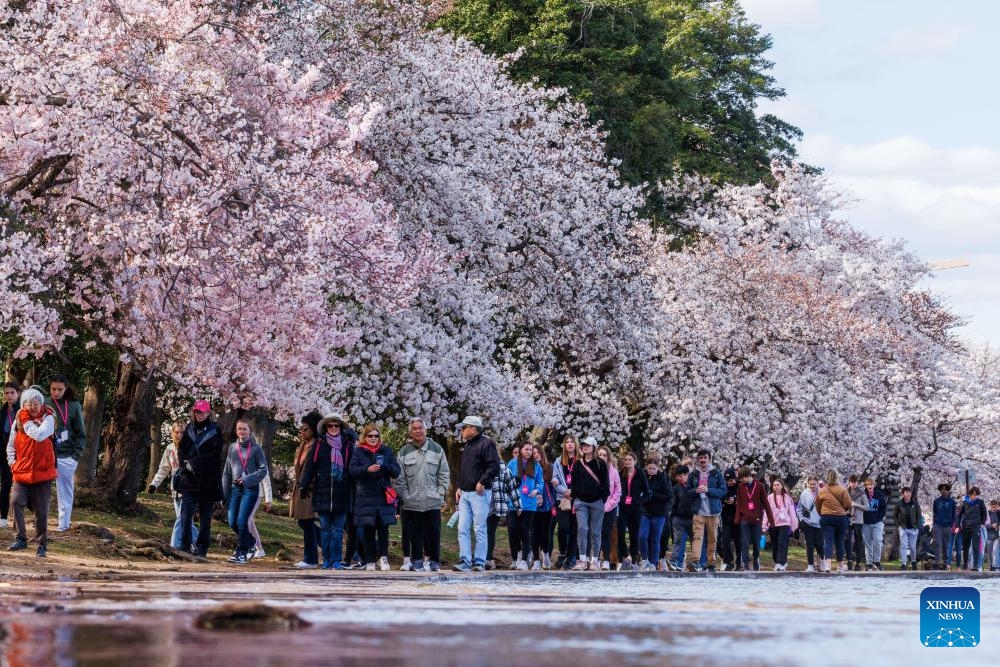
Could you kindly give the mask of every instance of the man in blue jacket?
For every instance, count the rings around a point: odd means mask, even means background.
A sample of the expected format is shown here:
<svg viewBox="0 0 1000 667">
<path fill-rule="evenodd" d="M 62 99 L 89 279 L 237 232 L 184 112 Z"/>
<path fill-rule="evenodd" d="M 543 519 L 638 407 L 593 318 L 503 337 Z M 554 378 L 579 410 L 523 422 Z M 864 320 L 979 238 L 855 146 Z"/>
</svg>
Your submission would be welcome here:
<svg viewBox="0 0 1000 667">
<path fill-rule="evenodd" d="M 887 505 L 887 497 L 881 489 L 876 488 L 874 480 L 867 477 L 863 482 L 865 491 L 868 507 L 863 513 L 863 539 L 866 555 L 866 569 L 882 570 L 881 561 L 884 533 L 884 521 Z"/>
<path fill-rule="evenodd" d="M 937 488 L 941 495 L 933 501 L 933 534 L 936 547 L 935 567 L 951 570 L 952 551 L 954 543 L 954 529 L 956 514 L 956 504 L 955 499 L 951 497 L 951 486 L 946 483 L 941 483 Z"/>
<path fill-rule="evenodd" d="M 716 554 L 716 546 L 720 515 L 722 511 L 722 500 L 728 491 L 722 472 L 712 464 L 711 453 L 706 448 L 697 452 L 696 465 L 690 472 L 687 483 L 688 494 L 695 509 L 692 523 L 693 537 L 692 547 L 695 558 L 701 555 L 704 540 L 708 539 L 707 546 L 707 571 L 715 572 Z M 700 563 L 696 571 L 703 571 Z"/>
</svg>

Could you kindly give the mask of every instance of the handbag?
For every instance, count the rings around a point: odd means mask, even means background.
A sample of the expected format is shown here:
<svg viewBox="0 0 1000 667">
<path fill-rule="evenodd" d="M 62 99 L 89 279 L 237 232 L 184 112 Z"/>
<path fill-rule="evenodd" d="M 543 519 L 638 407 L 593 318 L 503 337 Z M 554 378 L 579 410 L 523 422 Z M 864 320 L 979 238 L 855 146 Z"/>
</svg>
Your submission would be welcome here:
<svg viewBox="0 0 1000 667">
<path fill-rule="evenodd" d="M 398 494 L 396 490 L 390 486 L 386 486 L 384 490 L 385 498 L 387 504 L 391 506 L 395 506 L 398 498 Z"/>
<path fill-rule="evenodd" d="M 558 507 L 562 511 L 570 511 L 572 508 L 572 499 L 564 497 L 560 499 Z"/>
</svg>

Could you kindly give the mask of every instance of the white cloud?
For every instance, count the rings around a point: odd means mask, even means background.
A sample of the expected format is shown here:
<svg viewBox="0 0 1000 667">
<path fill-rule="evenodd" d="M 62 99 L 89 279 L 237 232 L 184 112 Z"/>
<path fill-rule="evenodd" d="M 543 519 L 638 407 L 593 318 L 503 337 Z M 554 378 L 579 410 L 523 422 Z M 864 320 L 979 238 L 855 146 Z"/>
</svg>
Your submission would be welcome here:
<svg viewBox="0 0 1000 667">
<path fill-rule="evenodd" d="M 904 28 L 896 30 L 882 43 L 881 50 L 887 54 L 897 56 L 912 56 L 935 55 L 951 49 L 959 40 L 965 31 L 957 26 L 950 27 L 930 27 L 919 30 Z"/>
<path fill-rule="evenodd" d="M 832 182 L 846 191 L 854 204 L 843 214 L 859 227 L 880 237 L 905 239 L 914 252 L 927 261 L 964 257 L 970 261 L 971 267 L 940 272 L 927 283 L 943 295 L 969 322 L 962 332 L 970 339 L 1000 345 L 1000 292 L 994 287 L 1000 283 L 1000 151 L 976 146 L 950 149 L 937 148 L 911 137 L 900 137 L 870 144 L 842 145 L 827 135 L 807 135 L 800 148 L 803 161 L 824 166 Z"/>
<path fill-rule="evenodd" d="M 822 14 L 820 6 L 820 0 L 743 0 L 741 4 L 750 20 L 761 25 L 765 32 L 769 32 L 777 27 L 808 28 L 816 28 L 822 25 Z"/>
</svg>

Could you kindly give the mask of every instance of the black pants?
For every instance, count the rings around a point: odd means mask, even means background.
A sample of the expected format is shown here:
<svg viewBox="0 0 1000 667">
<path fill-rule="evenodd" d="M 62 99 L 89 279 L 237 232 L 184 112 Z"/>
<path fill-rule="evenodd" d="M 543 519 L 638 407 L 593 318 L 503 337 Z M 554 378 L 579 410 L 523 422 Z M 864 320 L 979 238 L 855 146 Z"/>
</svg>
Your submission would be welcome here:
<svg viewBox="0 0 1000 667">
<path fill-rule="evenodd" d="M 852 523 L 851 528 L 847 534 L 847 557 L 850 563 L 865 563 L 865 556 L 863 536 L 863 524 L 856 524 Z"/>
<path fill-rule="evenodd" d="M 732 569 L 741 557 L 741 539 L 740 530 L 738 525 L 728 520 L 720 519 L 720 531 L 718 552 L 728 569 Z"/>
<path fill-rule="evenodd" d="M 318 565 L 319 527 L 315 519 L 299 519 L 298 524 L 303 533 L 303 541 L 304 545 L 303 554 L 303 562 L 312 565 Z"/>
<path fill-rule="evenodd" d="M 669 546 L 674 540 L 672 513 L 668 513 L 666 519 L 660 540 L 660 551 L 659 558 L 661 559 L 670 557 L 670 550 Z M 650 555 L 650 561 L 655 563 L 654 559 Z"/>
<path fill-rule="evenodd" d="M 212 512 L 216 502 L 206 502 L 198 500 L 192 492 L 182 492 L 181 499 L 181 520 L 182 524 L 181 543 L 181 550 L 183 551 L 191 549 L 191 526 L 195 512 L 199 513 L 199 533 L 195 545 L 195 550 L 198 555 L 205 556 L 211 543 Z"/>
<path fill-rule="evenodd" d="M 741 533 L 741 562 L 744 567 L 750 567 L 751 563 L 749 556 L 751 548 L 753 556 L 752 565 L 759 565 L 759 549 L 762 526 L 760 523 L 749 523 L 745 522 L 739 524 Z"/>
<path fill-rule="evenodd" d="M 612 530 L 617 522 L 619 508 L 616 508 L 609 512 L 604 513 L 601 534 L 601 559 L 604 561 L 611 561 L 616 559 L 612 557 L 611 550 L 611 542 Z"/>
<path fill-rule="evenodd" d="M 787 557 L 790 538 L 790 526 L 773 526 L 769 530 L 771 541 L 771 546 L 772 558 L 775 564 L 787 565 Z"/>
<path fill-rule="evenodd" d="M 639 535 L 641 516 L 641 511 L 637 509 L 623 510 L 619 513 L 618 520 L 618 554 L 619 562 L 624 561 L 626 555 L 630 558 L 633 564 L 639 564 Z M 627 530 L 629 536 L 627 552 L 625 536 Z"/>
<path fill-rule="evenodd" d="M 408 534 L 408 545 L 404 544 L 404 555 L 409 556 L 413 562 L 422 561 L 426 553 L 431 562 L 440 563 L 440 557 L 441 513 L 439 509 L 424 511 L 415 511 L 403 510 L 401 514 L 402 527 L 404 535 Z"/>
<path fill-rule="evenodd" d="M 508 531 L 512 562 L 521 559 L 529 562 L 532 549 L 532 531 L 535 511 L 522 511 L 520 515 L 515 511 L 510 511 L 507 516 Z"/>
<path fill-rule="evenodd" d="M 816 527 L 804 522 L 799 524 L 805 536 L 807 561 L 808 565 L 815 565 L 815 558 L 814 554 L 817 554 L 822 560 L 824 551 L 824 539 L 821 527 Z"/>
<path fill-rule="evenodd" d="M 541 560 L 541 554 L 551 555 L 551 525 L 554 521 L 550 510 L 545 511 L 537 511 L 534 513 L 532 530 L 532 551 L 534 560 Z"/>
<path fill-rule="evenodd" d="M 578 555 L 577 538 L 577 523 L 575 514 L 570 510 L 559 510 L 556 518 L 558 526 L 557 529 L 558 543 L 560 552 L 560 558 L 564 558 L 566 563 L 571 563 L 575 561 Z"/>
<path fill-rule="evenodd" d="M 355 561 L 364 563 L 365 561 L 363 540 L 359 540 L 358 533 L 358 528 L 355 524 L 353 514 L 349 512 L 345 526 L 346 542 L 346 547 L 345 560 L 353 562 Z"/>
<path fill-rule="evenodd" d="M 969 558 L 970 546 L 973 553 L 972 566 L 974 569 L 980 558 L 980 527 L 977 525 L 969 528 L 962 528 L 961 533 L 962 540 L 961 557 L 961 561 L 956 557 L 956 564 L 961 563 L 961 569 L 969 569 Z"/>
<path fill-rule="evenodd" d="M 487 553 L 486 560 L 490 561 L 494 560 L 494 554 L 497 528 L 500 522 L 501 516 L 494 514 L 490 514 L 487 518 L 487 530 L 488 534 L 487 538 Z"/>
<path fill-rule="evenodd" d="M 365 563 L 372 563 L 383 557 L 387 558 L 388 554 L 388 527 L 382 519 L 381 515 L 376 514 L 375 521 L 375 525 L 369 525 L 358 527 L 364 532 L 365 558 Z"/>
<path fill-rule="evenodd" d="M 12 476 L 12 472 L 6 458 L 5 451 L 3 456 L 0 456 L 0 518 L 5 520 L 9 519 L 10 501 L 13 481 Z M 2 441 L 6 444 L 6 438 Z"/>
</svg>

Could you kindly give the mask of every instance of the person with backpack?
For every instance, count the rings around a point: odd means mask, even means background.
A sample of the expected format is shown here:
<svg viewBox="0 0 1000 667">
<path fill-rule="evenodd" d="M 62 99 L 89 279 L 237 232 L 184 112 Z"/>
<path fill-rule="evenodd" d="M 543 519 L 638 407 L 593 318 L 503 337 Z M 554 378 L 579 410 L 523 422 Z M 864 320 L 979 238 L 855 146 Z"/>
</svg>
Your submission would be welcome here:
<svg viewBox="0 0 1000 667">
<path fill-rule="evenodd" d="M 354 448 L 348 464 L 349 475 L 354 481 L 353 513 L 355 525 L 364 532 L 364 552 L 367 570 L 375 570 L 376 564 L 381 571 L 388 571 L 390 567 L 388 560 L 388 526 L 396 524 L 396 504 L 397 494 L 391 482 L 400 475 L 401 469 L 391 448 L 382 442 L 379 427 L 370 423 L 363 428 L 358 446 Z"/>
<path fill-rule="evenodd" d="M 13 477 L 12 497 L 14 512 L 16 539 L 8 548 L 11 552 L 28 548 L 24 511 L 30 502 L 35 517 L 35 529 L 37 546 L 36 557 L 43 558 L 47 556 L 47 523 L 51 494 L 52 482 L 56 477 L 56 459 L 53 438 L 56 423 L 54 411 L 44 404 L 44 398 L 40 390 L 32 386 L 21 394 L 21 408 L 17 412 L 7 444 L 6 455 Z"/>
<path fill-rule="evenodd" d="M 981 546 L 981 528 L 985 526 L 989 519 L 987 507 L 980 496 L 980 490 L 978 486 L 972 486 L 968 492 L 968 500 L 962 504 L 956 519 L 956 530 L 961 530 L 964 546 L 961 555 L 961 568 L 973 571 L 980 568 L 982 555 Z M 970 564 L 970 551 L 973 557 Z"/>
<path fill-rule="evenodd" d="M 865 549 L 866 570 L 874 569 L 878 571 L 882 570 L 881 561 L 884 531 L 884 519 L 887 509 L 887 499 L 885 493 L 880 489 L 876 488 L 874 480 L 869 477 L 864 480 L 865 499 L 868 507 L 863 513 L 863 532 L 862 536 Z"/>
<path fill-rule="evenodd" d="M 741 561 L 738 570 L 760 570 L 759 553 L 763 522 L 765 517 L 772 526 L 775 521 L 766 493 L 764 484 L 753 477 L 752 469 L 745 465 L 738 470 L 739 484 L 737 495 L 735 519 L 741 530 Z M 751 549 L 753 554 L 752 563 L 750 559 Z"/>
<path fill-rule="evenodd" d="M 320 522 L 319 533 L 319 550 L 322 555 L 321 570 L 344 570 L 344 531 L 353 500 L 353 485 L 350 470 L 352 461 L 357 445 L 357 435 L 336 412 L 321 419 L 317 426 L 318 433 L 305 457 L 301 479 L 299 483 L 299 497 L 304 500 L 311 499 L 313 509 Z"/>
<path fill-rule="evenodd" d="M 62 532 L 70 529 L 74 501 L 75 481 L 75 473 L 80 459 L 86 447 L 87 440 L 82 407 L 65 375 L 58 374 L 50 379 L 50 396 L 45 402 L 55 413 L 55 432 L 57 471 L 56 487 L 58 518 L 57 531 Z"/>
<path fill-rule="evenodd" d="M 192 418 L 184 430 L 178 449 L 179 469 L 173 480 L 174 488 L 181 493 L 181 550 L 191 549 L 193 554 L 202 558 L 206 557 L 211 541 L 212 514 L 215 504 L 223 501 L 222 478 L 222 457 L 223 441 L 221 433 L 210 415 L 211 409 L 208 400 L 197 400 L 192 407 Z M 200 518 L 199 532 L 192 548 L 192 532 L 190 528 L 196 512 Z"/>
<path fill-rule="evenodd" d="M 918 565 L 918 557 L 917 546 L 920 529 L 923 523 L 923 518 L 919 504 L 912 497 L 912 488 L 904 487 L 901 492 L 902 499 L 897 503 L 894 513 L 895 522 L 898 528 L 900 540 L 900 558 L 902 570 L 916 570 Z"/>
</svg>

